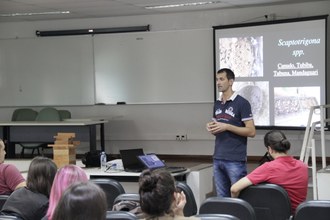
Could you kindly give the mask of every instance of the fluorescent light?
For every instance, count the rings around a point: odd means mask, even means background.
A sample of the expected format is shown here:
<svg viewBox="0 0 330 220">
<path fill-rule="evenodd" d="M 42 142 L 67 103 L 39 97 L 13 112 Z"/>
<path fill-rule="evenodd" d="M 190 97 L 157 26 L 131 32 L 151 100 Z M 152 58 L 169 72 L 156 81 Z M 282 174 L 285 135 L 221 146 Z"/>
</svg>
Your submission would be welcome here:
<svg viewBox="0 0 330 220">
<path fill-rule="evenodd" d="M 177 7 L 194 6 L 198 6 L 212 4 L 217 4 L 222 2 L 220 1 L 206 1 L 204 2 L 200 2 L 186 3 L 174 4 L 162 5 L 150 6 L 146 6 L 145 9 L 157 9 L 172 8 Z"/>
<path fill-rule="evenodd" d="M 48 12 L 36 12 L 20 13 L 16 13 L 4 14 L 0 14 L 0 17 L 10 17 L 21 16 L 25 16 L 42 15 L 51 15 L 64 14 L 68 14 L 71 12 L 69 11 L 52 11 Z"/>
</svg>

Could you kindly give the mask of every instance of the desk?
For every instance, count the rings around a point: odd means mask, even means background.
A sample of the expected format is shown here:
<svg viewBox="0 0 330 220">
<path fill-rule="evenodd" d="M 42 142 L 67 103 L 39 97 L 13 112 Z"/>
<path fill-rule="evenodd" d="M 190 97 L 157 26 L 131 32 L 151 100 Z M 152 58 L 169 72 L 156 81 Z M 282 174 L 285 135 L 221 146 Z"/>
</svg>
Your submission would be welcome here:
<svg viewBox="0 0 330 220">
<path fill-rule="evenodd" d="M 118 171 L 106 171 L 108 172 L 103 171 L 99 168 L 83 168 L 86 172 L 90 179 L 97 178 L 109 178 L 114 179 L 120 182 L 138 182 L 139 177 L 141 173 L 134 172 Z M 186 181 L 186 175 L 190 173 L 190 169 L 188 169 L 183 172 L 173 173 L 172 172 L 172 176 L 178 181 Z"/>
<path fill-rule="evenodd" d="M 29 121 L 31 122 L 22 121 L 0 122 L 0 127 L 2 127 L 3 140 L 6 140 L 6 146 L 7 158 L 15 158 L 15 144 L 20 142 L 29 143 L 54 143 L 54 136 L 59 132 L 72 132 L 76 133 L 76 140 L 83 141 L 87 139 L 90 145 L 90 150 L 97 150 L 96 126 L 99 125 L 100 127 L 100 135 L 101 149 L 103 152 L 105 147 L 104 132 L 104 124 L 109 121 L 103 120 L 93 120 L 75 119 L 73 120 L 69 120 L 53 122 Z"/>
<path fill-rule="evenodd" d="M 139 189 L 138 181 L 141 173 L 132 172 L 118 171 L 103 172 L 100 168 L 84 168 L 89 178 L 89 179 L 102 178 L 110 178 L 119 181 L 125 190 L 126 193 L 138 193 Z M 172 176 L 178 181 L 186 181 L 186 176 L 190 173 L 190 169 L 185 170 L 187 171 L 177 173 L 173 173 Z"/>
</svg>

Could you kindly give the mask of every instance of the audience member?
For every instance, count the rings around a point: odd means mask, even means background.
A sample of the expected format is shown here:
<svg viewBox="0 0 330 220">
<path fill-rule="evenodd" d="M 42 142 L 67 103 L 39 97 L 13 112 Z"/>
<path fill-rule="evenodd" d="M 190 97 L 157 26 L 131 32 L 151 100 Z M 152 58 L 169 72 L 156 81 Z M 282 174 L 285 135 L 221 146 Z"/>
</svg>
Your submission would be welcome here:
<svg viewBox="0 0 330 220">
<path fill-rule="evenodd" d="M 106 218 L 107 205 L 106 196 L 103 190 L 99 186 L 89 181 L 87 182 L 80 182 L 74 183 L 68 188 L 64 192 L 58 203 L 58 204 L 54 211 L 53 220 L 105 220 Z"/>
<path fill-rule="evenodd" d="M 58 170 L 54 179 L 50 194 L 48 210 L 46 216 L 42 219 L 45 220 L 52 220 L 55 208 L 56 208 L 57 204 L 61 197 L 65 189 L 66 189 L 72 184 L 79 181 L 86 182 L 88 181 L 88 178 L 84 170 L 78 166 L 70 164 L 63 167 Z"/>
<path fill-rule="evenodd" d="M 4 164 L 5 156 L 6 154 L 4 142 L 0 139 L 0 195 L 9 195 L 15 190 L 22 187 L 26 186 L 26 182 L 24 178 L 21 174 L 20 172 L 14 165 L 10 164 Z"/>
<path fill-rule="evenodd" d="M 186 198 L 184 192 L 178 192 L 176 188 L 175 181 L 171 174 L 167 171 L 163 170 L 156 170 L 152 171 L 148 170 L 144 170 L 140 176 L 139 181 L 139 190 L 141 210 L 142 210 L 146 217 L 146 219 L 157 219 L 161 220 L 170 219 L 199 219 L 195 217 L 184 217 L 183 210 L 186 203 Z"/>
<path fill-rule="evenodd" d="M 48 200 L 51 188 L 57 169 L 56 165 L 51 159 L 44 157 L 35 157 L 31 162 L 28 172 L 27 177 L 27 186 L 16 190 L 11 194 L 3 206 L 1 213 L 3 214 L 16 216 L 25 220 L 36 220 L 40 219 L 45 215 L 48 208 Z"/>
<path fill-rule="evenodd" d="M 269 153 L 274 159 L 273 161 L 267 162 L 258 167 L 245 177 L 244 177 L 234 184 L 232 185 L 231 190 L 232 197 L 237 197 L 241 190 L 253 184 L 255 185 L 264 182 L 276 184 L 282 186 L 287 191 L 291 201 L 292 211 L 293 215 L 297 206 L 306 199 L 307 195 L 308 181 L 308 167 L 303 162 L 288 155 L 291 145 L 283 132 L 275 130 L 273 131 L 269 131 L 264 137 L 264 143 Z"/>
</svg>

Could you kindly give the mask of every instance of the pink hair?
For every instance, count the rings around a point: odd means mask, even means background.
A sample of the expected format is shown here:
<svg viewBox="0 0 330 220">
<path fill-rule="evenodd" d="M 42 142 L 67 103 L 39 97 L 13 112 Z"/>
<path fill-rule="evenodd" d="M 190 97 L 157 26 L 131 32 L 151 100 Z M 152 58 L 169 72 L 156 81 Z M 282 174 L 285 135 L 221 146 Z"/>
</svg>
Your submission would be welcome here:
<svg viewBox="0 0 330 220">
<path fill-rule="evenodd" d="M 70 164 L 63 167 L 58 170 L 54 179 L 50 194 L 48 211 L 47 212 L 46 217 L 47 215 L 48 220 L 52 220 L 54 212 L 58 202 L 60 199 L 63 193 L 72 183 L 80 181 L 81 182 L 87 182 L 88 178 L 84 170 L 80 167 L 75 165 Z"/>
</svg>

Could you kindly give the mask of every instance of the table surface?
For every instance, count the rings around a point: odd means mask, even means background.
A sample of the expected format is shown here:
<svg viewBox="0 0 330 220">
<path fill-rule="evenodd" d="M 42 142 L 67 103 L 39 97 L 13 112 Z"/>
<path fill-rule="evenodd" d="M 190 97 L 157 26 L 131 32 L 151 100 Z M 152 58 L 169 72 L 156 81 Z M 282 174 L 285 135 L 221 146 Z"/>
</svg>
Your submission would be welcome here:
<svg viewBox="0 0 330 220">
<path fill-rule="evenodd" d="M 121 170 L 115 171 L 116 170 L 112 170 L 106 171 L 108 172 L 103 171 L 98 167 L 85 168 L 85 165 L 80 161 L 82 160 L 76 160 L 76 165 L 77 165 L 83 168 L 88 176 L 94 176 L 92 175 L 99 176 L 120 176 L 124 177 L 125 176 L 137 177 L 142 173 L 132 172 L 126 172 Z M 33 159 L 5 159 L 5 164 L 14 164 L 23 175 L 26 175 L 31 161 Z M 175 173 L 171 174 L 174 176 L 183 175 L 188 173 L 191 172 L 191 168 L 187 168 L 187 170 L 183 172 Z"/>
</svg>

